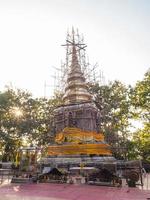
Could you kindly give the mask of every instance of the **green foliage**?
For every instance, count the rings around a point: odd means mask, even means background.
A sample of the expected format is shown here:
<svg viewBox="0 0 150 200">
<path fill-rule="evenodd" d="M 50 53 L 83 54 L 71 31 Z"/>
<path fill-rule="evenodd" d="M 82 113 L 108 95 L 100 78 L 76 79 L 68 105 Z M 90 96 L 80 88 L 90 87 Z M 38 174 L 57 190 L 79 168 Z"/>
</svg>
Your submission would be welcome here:
<svg viewBox="0 0 150 200">
<path fill-rule="evenodd" d="M 143 80 L 137 82 L 135 87 L 132 91 L 132 92 L 131 98 L 132 102 L 133 107 L 134 105 L 135 111 L 139 119 L 150 122 L 150 69 L 145 75 Z"/>
<path fill-rule="evenodd" d="M 144 79 L 142 81 L 138 81 L 136 84 L 134 91 L 134 95 L 132 99 L 133 106 L 134 104 L 136 107 L 140 107 L 144 109 L 145 110 L 150 110 L 150 70 L 144 75 Z"/>
<path fill-rule="evenodd" d="M 134 135 L 134 141 L 136 150 L 138 153 L 138 157 L 144 160 L 146 160 L 150 162 L 150 124 L 145 124 L 144 128 L 137 131 Z"/>
<path fill-rule="evenodd" d="M 107 140 L 112 147 L 114 154 L 118 159 L 123 157 L 129 159 L 133 159 L 140 158 L 145 160 L 149 160 L 150 154 L 150 125 L 149 127 L 150 121 L 150 70 L 145 75 L 143 80 L 136 83 L 135 87 L 128 86 L 127 87 L 118 81 L 113 82 L 108 85 L 100 86 L 98 84 L 90 85 L 90 91 L 93 95 L 98 108 L 101 110 L 102 117 L 101 130 L 105 135 Z M 132 126 L 131 121 L 138 120 L 143 123 L 143 128 L 133 133 L 130 128 Z M 135 136 L 132 138 L 133 134 Z"/>
<path fill-rule="evenodd" d="M 51 139 L 50 134 L 53 128 L 53 111 L 55 107 L 59 104 L 58 98 L 54 98 L 49 100 L 44 98 L 34 99 L 32 98 L 31 94 L 21 90 L 14 91 L 14 90 L 8 88 L 6 92 L 0 94 L 0 148 L 3 160 L 14 160 L 18 149 L 22 146 L 28 146 L 32 144 L 35 145 L 41 146 L 45 145 L 49 143 Z"/>
<path fill-rule="evenodd" d="M 121 158 L 121 157 L 125 157 L 126 149 L 127 138 L 128 134 L 128 130 L 130 114 L 129 109 L 130 111 L 129 90 L 129 89 L 119 81 L 115 81 L 115 82 L 108 84 L 110 85 L 99 86 L 98 84 L 94 85 L 91 85 L 90 90 L 90 91 L 93 95 L 95 99 L 95 102 L 97 106 L 101 111 L 102 116 L 101 121 L 101 130 L 105 135 L 106 139 L 112 147 L 114 152 L 115 156 Z"/>
<path fill-rule="evenodd" d="M 137 149 L 138 153 L 138 154 L 141 158 L 142 159 L 150 161 L 150 70 L 144 75 L 144 79 L 142 81 L 138 81 L 135 87 L 132 91 L 131 98 L 131 103 L 135 113 L 134 117 L 139 120 L 143 122 L 143 128 L 142 128 L 134 133 L 134 137 L 133 140 L 135 144 L 135 148 Z"/>
</svg>

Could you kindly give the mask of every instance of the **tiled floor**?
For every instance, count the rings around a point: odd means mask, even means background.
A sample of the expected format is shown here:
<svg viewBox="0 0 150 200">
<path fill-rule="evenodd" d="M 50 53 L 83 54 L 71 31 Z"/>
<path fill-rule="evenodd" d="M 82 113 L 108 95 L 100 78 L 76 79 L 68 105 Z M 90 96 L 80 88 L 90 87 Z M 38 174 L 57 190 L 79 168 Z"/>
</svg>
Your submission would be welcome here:
<svg viewBox="0 0 150 200">
<path fill-rule="evenodd" d="M 53 200 L 147 200 L 147 198 L 150 198 L 150 191 L 148 190 L 140 190 L 137 188 L 131 188 L 133 189 L 125 188 L 115 188 L 100 186 L 79 185 L 57 184 L 51 184 L 41 183 L 39 184 L 21 184 L 23 185 L 15 184 L 5 185 L 0 187 L 0 200 Z"/>
</svg>

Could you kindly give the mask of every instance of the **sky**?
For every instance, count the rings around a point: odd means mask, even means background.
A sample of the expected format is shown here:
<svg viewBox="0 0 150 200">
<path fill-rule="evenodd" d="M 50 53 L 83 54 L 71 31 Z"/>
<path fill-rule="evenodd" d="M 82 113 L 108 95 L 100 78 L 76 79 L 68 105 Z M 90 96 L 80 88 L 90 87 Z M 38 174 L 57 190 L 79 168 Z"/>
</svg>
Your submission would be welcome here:
<svg viewBox="0 0 150 200">
<path fill-rule="evenodd" d="M 112 81 L 117 79 L 128 85 L 129 84 L 134 85 L 137 80 L 141 80 L 146 72 L 150 67 L 150 0 L 40 0 L 0 0 L 0 91 L 4 90 L 6 85 L 29 91 L 36 97 L 52 96 L 54 87 L 54 67 L 59 68 L 62 60 L 65 61 L 65 49 L 60 45 L 65 43 L 67 29 L 71 30 L 72 26 L 79 29 L 79 33 L 83 34 L 87 48 L 87 54 L 91 64 L 98 63 L 99 67 L 103 72 L 106 80 Z M 48 85 L 44 91 L 44 83 Z"/>
</svg>

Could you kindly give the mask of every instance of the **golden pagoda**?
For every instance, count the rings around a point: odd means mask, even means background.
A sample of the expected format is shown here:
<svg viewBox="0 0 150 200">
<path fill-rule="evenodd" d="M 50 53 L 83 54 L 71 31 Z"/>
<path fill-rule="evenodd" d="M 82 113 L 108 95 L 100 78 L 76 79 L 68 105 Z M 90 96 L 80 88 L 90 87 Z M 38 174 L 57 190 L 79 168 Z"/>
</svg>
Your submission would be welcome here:
<svg viewBox="0 0 150 200">
<path fill-rule="evenodd" d="M 73 29 L 72 33 L 66 41 L 67 43 L 66 45 L 69 50 L 69 55 L 71 55 L 70 64 L 68 61 L 68 67 L 67 78 L 64 97 L 63 96 L 64 104 L 56 108 L 54 112 L 55 138 L 54 144 L 49 145 L 47 150 L 49 159 L 58 165 L 62 163 L 67 164 L 70 162 L 72 164 L 78 164 L 82 161 L 92 164 L 94 162 L 103 160 L 101 158 L 111 157 L 112 153 L 111 154 L 110 146 L 105 142 L 103 134 L 99 132 L 100 127 L 101 113 L 93 102 L 91 94 L 88 92 L 88 88 L 84 74 L 81 67 L 80 56 L 80 51 L 85 49 L 86 45 L 79 41 L 75 39 L 76 35 Z M 95 161 L 91 160 L 95 158 Z"/>
</svg>

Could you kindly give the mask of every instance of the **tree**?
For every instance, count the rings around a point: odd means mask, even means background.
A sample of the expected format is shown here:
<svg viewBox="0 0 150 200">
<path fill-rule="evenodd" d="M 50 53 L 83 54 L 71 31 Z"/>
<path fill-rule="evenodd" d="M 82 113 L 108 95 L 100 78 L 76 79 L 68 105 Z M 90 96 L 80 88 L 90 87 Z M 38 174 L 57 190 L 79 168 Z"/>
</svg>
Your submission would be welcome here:
<svg viewBox="0 0 150 200">
<path fill-rule="evenodd" d="M 141 158 L 142 159 L 150 161 L 150 69 L 144 76 L 143 80 L 136 83 L 135 87 L 132 92 L 131 99 L 132 104 L 134 111 L 133 119 L 134 118 L 143 123 L 143 128 L 140 129 L 135 132 L 133 140 L 134 140 L 135 146 Z"/>
<path fill-rule="evenodd" d="M 13 90 L 11 89 L 7 89 L 7 91 L 3 93 L 0 93 L 0 131 L 1 151 L 3 160 L 8 161 L 13 159 L 14 161 L 15 157 L 15 152 L 16 154 L 18 147 L 19 149 L 21 145 L 21 141 L 18 134 L 19 132 L 19 128 L 18 126 L 20 121 L 19 118 L 19 110 L 21 115 L 21 110 L 23 106 L 22 106 L 21 102 L 24 102 L 25 97 L 28 97 L 29 95 L 19 90 L 17 91 L 19 95 L 17 96 Z"/>
<path fill-rule="evenodd" d="M 138 153 L 138 157 L 143 160 L 146 160 L 150 162 L 150 124 L 145 124 L 144 128 L 143 129 L 139 129 L 134 135 L 134 139 L 133 137 L 134 141 L 136 150 Z"/>
<path fill-rule="evenodd" d="M 91 85 L 90 87 L 90 91 L 93 95 L 97 106 L 100 109 L 102 117 L 101 120 L 101 130 L 105 135 L 106 139 L 111 146 L 112 146 L 115 156 L 119 158 L 124 157 L 126 157 L 127 149 L 128 137 L 129 130 L 128 129 L 129 126 L 130 110 L 129 89 L 119 81 L 116 81 L 112 82 L 108 85 L 99 86 L 98 84 Z"/>
<path fill-rule="evenodd" d="M 134 91 L 134 95 L 132 97 L 132 102 L 135 107 L 142 108 L 144 110 L 150 110 L 150 103 L 149 105 L 150 101 L 150 69 L 146 74 L 145 72 L 144 79 L 142 81 L 138 81 L 135 86 Z"/>
<path fill-rule="evenodd" d="M 0 93 L 0 141 L 1 151 L 3 159 L 7 161 L 11 160 L 15 160 L 15 157 L 18 149 L 22 146 L 36 145 L 41 146 L 48 144 L 51 141 L 50 132 L 52 132 L 53 126 L 53 111 L 55 107 L 59 104 L 59 96 L 57 93 L 57 97 L 49 100 L 44 98 L 39 98 L 34 99 L 30 93 L 20 90 L 15 90 L 8 88 L 4 93 Z"/>
</svg>

